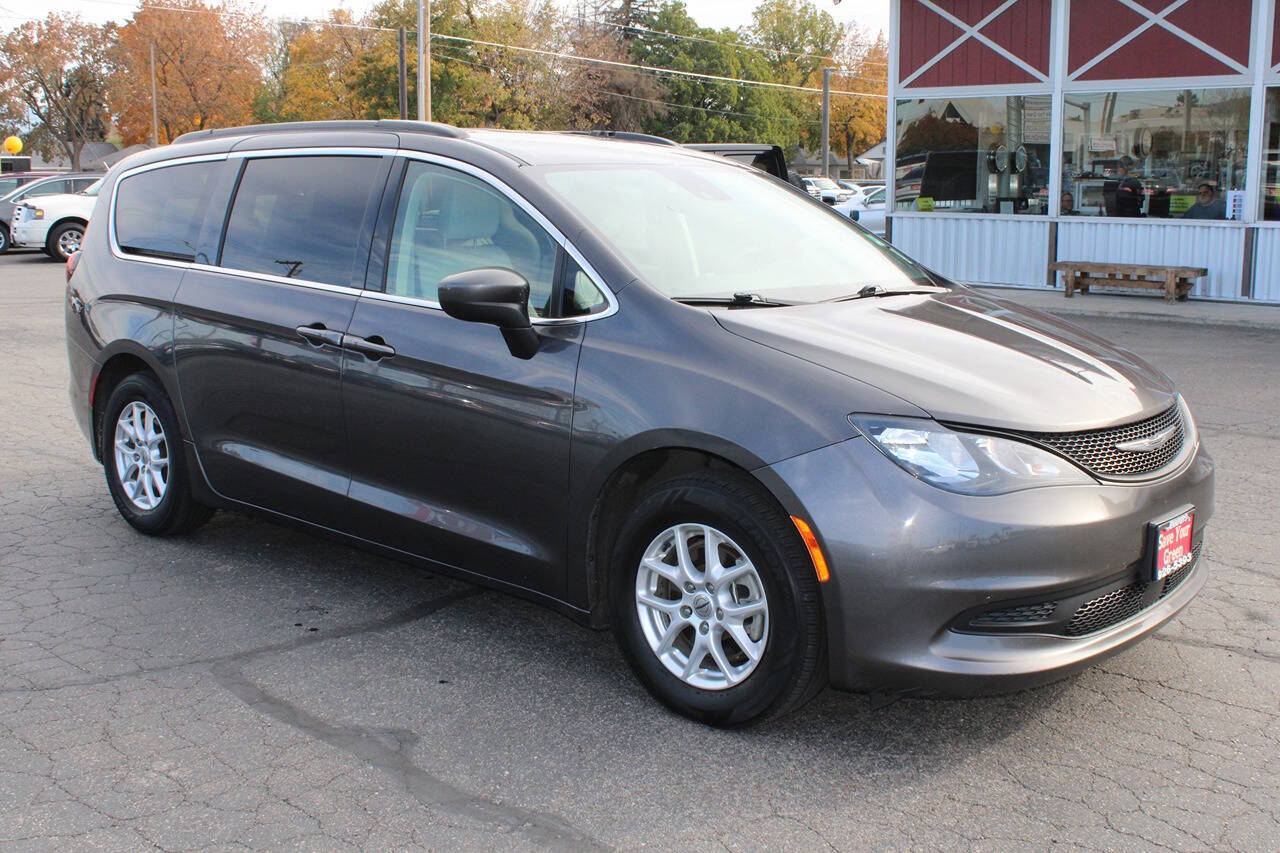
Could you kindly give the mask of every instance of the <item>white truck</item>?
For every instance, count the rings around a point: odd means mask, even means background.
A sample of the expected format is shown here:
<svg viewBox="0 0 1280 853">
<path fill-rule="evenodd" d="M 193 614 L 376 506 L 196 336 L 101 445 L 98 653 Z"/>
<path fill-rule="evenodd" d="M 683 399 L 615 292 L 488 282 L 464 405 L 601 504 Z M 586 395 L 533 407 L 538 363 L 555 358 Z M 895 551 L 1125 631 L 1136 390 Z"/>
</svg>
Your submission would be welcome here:
<svg viewBox="0 0 1280 853">
<path fill-rule="evenodd" d="M 10 227 L 13 246 L 19 248 L 39 248 L 54 259 L 65 261 L 79 249 L 102 181 L 99 180 L 80 193 L 52 195 L 34 198 L 17 206 Z"/>
</svg>

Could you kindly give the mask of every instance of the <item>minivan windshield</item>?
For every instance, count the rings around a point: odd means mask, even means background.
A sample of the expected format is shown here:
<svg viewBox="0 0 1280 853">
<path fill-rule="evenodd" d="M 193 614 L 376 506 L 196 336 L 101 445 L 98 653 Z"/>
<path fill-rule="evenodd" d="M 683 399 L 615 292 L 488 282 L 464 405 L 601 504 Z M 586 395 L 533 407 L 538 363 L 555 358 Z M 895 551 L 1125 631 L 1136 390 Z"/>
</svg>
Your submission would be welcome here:
<svg viewBox="0 0 1280 853">
<path fill-rule="evenodd" d="M 545 183 L 621 254 L 646 283 L 674 299 L 714 299 L 747 293 L 784 303 L 813 302 L 854 296 L 872 286 L 879 294 L 936 289 L 939 283 L 895 249 L 814 200 L 760 174 L 726 164 L 696 163 L 689 165 L 661 164 L 614 164 L 549 168 L 541 174 Z"/>
</svg>

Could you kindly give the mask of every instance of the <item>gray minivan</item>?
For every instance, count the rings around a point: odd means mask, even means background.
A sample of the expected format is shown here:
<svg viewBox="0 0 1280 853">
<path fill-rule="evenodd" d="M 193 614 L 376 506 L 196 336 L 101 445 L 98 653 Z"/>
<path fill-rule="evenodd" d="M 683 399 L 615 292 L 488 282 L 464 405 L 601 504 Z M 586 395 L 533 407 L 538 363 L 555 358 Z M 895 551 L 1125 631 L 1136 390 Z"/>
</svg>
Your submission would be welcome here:
<svg viewBox="0 0 1280 853">
<path fill-rule="evenodd" d="M 1061 320 L 942 279 L 799 190 L 749 167 L 679 147 L 565 134 L 466 130 L 409 121 L 278 125 L 200 132 L 122 162 L 105 181 L 82 252 L 68 266 L 66 321 L 73 407 L 124 519 L 146 534 L 189 532 L 218 508 L 251 510 L 432 569 L 540 601 L 594 628 L 612 627 L 636 673 L 653 694 L 679 712 L 716 725 L 742 725 L 797 708 L 823 686 L 891 694 L 960 695 L 1020 689 L 1060 678 L 1135 643 L 1179 612 L 1205 583 L 1201 544 L 1213 507 L 1213 468 L 1188 407 L 1168 378 L 1135 356 Z"/>
</svg>

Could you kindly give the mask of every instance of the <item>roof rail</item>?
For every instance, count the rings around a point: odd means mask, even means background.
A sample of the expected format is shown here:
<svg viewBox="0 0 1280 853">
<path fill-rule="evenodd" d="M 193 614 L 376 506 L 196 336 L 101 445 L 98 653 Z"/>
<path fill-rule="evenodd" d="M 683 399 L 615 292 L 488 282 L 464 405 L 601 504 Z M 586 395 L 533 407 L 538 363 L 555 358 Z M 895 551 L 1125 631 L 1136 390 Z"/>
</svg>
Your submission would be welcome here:
<svg viewBox="0 0 1280 853">
<path fill-rule="evenodd" d="M 630 141 L 673 146 L 680 145 L 671 139 L 655 135 L 634 132 L 607 130 L 573 130 L 565 132 L 575 135 L 583 135 L 604 138 L 610 138 L 625 141 Z"/>
<path fill-rule="evenodd" d="M 183 134 L 173 140 L 173 144 L 209 139 L 275 133 L 306 131 L 358 131 L 383 130 L 410 133 L 416 132 L 451 138 L 462 138 L 467 135 L 465 131 L 453 126 L 442 123 L 384 119 L 380 120 L 343 120 L 276 123 L 195 131 Z"/>
</svg>

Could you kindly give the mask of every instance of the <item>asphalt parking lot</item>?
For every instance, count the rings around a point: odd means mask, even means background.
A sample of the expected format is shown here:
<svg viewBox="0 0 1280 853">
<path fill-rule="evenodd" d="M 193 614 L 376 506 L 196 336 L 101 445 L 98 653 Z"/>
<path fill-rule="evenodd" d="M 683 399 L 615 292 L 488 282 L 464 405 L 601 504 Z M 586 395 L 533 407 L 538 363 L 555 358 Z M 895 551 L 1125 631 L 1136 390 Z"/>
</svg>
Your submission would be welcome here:
<svg viewBox="0 0 1280 853">
<path fill-rule="evenodd" d="M 0 256 L 0 645 L 0 844 L 20 848 L 621 848 L 702 849 L 1029 848 L 1274 850 L 1280 848 L 1280 352 L 1280 333 L 1267 330 L 1077 318 L 1078 322 L 1136 351 L 1172 375 L 1193 405 L 1220 470 L 1217 514 L 1206 531 L 1207 586 L 1181 616 L 1144 643 L 1067 682 L 1011 696 L 969 701 L 904 700 L 874 711 L 865 697 L 825 692 L 803 711 L 773 725 L 737 732 L 711 730 L 665 712 L 633 680 L 608 634 L 592 632 L 544 609 L 237 514 L 223 513 L 189 539 L 152 540 L 135 533 L 118 515 L 69 409 L 62 325 L 63 269 L 36 253 Z"/>
</svg>

